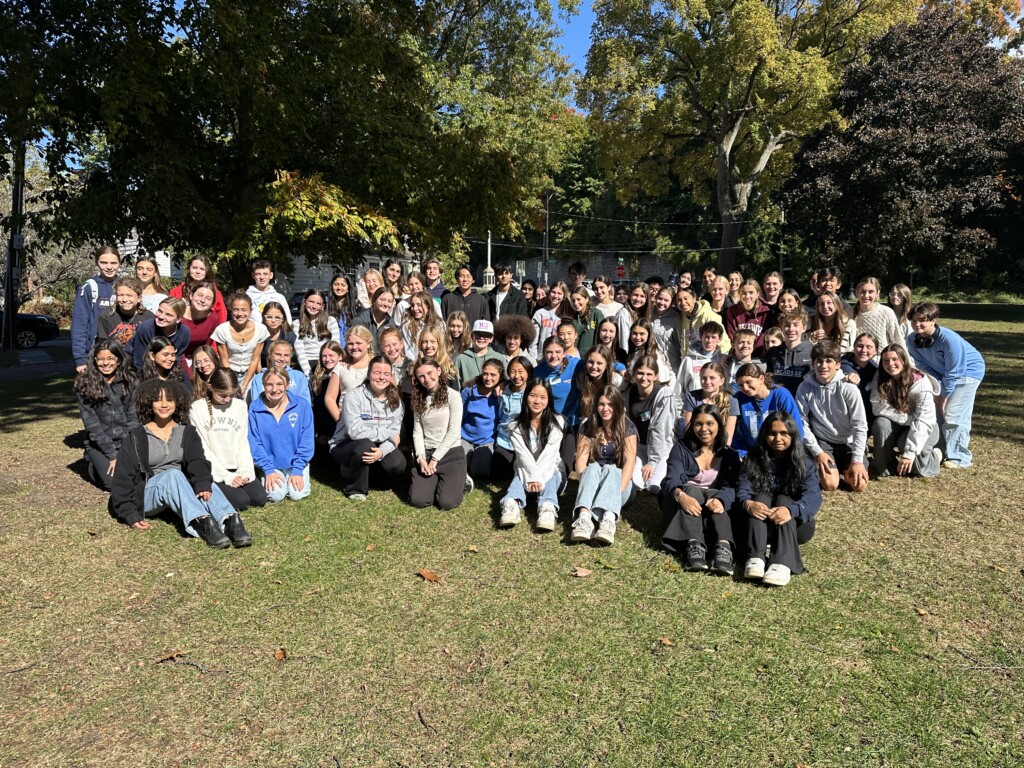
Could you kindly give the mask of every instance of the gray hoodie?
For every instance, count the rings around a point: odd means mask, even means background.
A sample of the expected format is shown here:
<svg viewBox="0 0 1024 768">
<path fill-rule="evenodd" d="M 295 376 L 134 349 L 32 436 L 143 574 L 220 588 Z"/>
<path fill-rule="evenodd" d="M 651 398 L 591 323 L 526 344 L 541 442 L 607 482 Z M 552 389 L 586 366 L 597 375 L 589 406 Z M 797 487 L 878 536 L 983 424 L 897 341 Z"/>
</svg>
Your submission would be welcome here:
<svg viewBox="0 0 1024 768">
<path fill-rule="evenodd" d="M 912 385 L 909 392 L 909 413 L 904 413 L 897 410 L 885 400 L 881 398 L 877 389 L 878 375 L 873 379 L 868 387 L 874 417 L 883 417 L 898 425 L 909 426 L 909 434 L 901 457 L 912 460 L 921 453 L 937 420 L 934 398 L 940 394 L 940 386 L 937 380 L 929 374 L 917 370 L 913 373 L 919 377 Z"/>
<path fill-rule="evenodd" d="M 804 426 L 804 445 L 813 457 L 817 457 L 823 452 L 818 440 L 851 447 L 853 463 L 864 463 L 868 426 L 863 400 L 858 388 L 845 380 L 842 371 L 838 371 L 833 379 L 827 384 L 821 384 L 812 372 L 805 375 L 796 392 L 796 399 Z"/>
</svg>

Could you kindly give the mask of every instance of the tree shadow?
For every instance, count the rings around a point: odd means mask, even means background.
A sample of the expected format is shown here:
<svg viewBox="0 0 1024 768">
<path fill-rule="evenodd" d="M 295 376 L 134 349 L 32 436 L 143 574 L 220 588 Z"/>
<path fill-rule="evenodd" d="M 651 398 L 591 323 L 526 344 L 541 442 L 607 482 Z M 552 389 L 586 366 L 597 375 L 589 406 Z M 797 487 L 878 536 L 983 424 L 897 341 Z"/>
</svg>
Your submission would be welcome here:
<svg viewBox="0 0 1024 768">
<path fill-rule="evenodd" d="M 7 382 L 0 384 L 0 395 L 4 404 L 0 418 L 0 430 L 7 432 L 18 432 L 32 424 L 53 418 L 64 417 L 78 410 L 72 387 L 72 379 L 67 377 L 58 378 Z"/>
</svg>

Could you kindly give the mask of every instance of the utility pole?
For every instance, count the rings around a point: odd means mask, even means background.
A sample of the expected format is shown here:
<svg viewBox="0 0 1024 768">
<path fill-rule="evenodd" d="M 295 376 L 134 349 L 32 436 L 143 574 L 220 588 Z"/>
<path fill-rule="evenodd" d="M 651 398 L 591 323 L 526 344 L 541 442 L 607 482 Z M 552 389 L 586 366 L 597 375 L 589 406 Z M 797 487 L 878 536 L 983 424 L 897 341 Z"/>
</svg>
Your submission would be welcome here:
<svg viewBox="0 0 1024 768">
<path fill-rule="evenodd" d="M 15 325 L 19 301 L 18 294 L 20 279 L 20 256 L 24 247 L 23 224 L 23 212 L 26 147 L 22 140 L 16 144 L 14 156 L 14 173 L 12 191 L 11 228 L 7 251 L 7 268 L 5 273 L 3 327 L 0 331 L 0 347 L 5 351 L 15 351 Z"/>
<path fill-rule="evenodd" d="M 550 191 L 546 193 L 545 206 L 545 227 L 543 243 L 543 282 L 547 284 L 548 280 L 549 255 L 550 249 L 550 201 L 552 197 L 556 196 L 556 192 Z"/>
<path fill-rule="evenodd" d="M 484 271 L 484 288 L 488 290 L 495 287 L 495 274 L 492 267 L 491 256 L 491 247 L 492 243 L 491 238 L 491 230 L 488 230 L 487 251 L 487 265 Z"/>
</svg>

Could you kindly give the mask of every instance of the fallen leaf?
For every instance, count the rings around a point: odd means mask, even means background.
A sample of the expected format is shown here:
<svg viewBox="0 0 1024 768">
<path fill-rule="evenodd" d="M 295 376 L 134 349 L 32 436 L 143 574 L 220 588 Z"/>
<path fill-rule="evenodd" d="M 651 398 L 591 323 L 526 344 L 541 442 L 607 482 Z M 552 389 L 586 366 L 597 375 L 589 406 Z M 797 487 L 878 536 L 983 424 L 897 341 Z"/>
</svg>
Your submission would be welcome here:
<svg viewBox="0 0 1024 768">
<path fill-rule="evenodd" d="M 178 659 L 188 655 L 189 651 L 175 650 L 160 658 L 156 662 L 157 664 L 169 662 L 174 662 Z"/>
<path fill-rule="evenodd" d="M 305 536 L 304 538 L 304 542 L 308 543 L 312 541 L 312 540 L 311 536 Z"/>
<path fill-rule="evenodd" d="M 921 616 L 925 616 L 930 615 L 929 611 L 923 608 L 919 607 L 915 608 L 916 613 Z"/>
<path fill-rule="evenodd" d="M 722 597 L 723 599 L 727 599 L 731 596 L 731 592 L 726 591 L 722 593 Z"/>
<path fill-rule="evenodd" d="M 662 637 L 658 640 L 663 646 L 668 647 L 672 647 L 675 645 L 674 641 L 667 637 Z"/>
<path fill-rule="evenodd" d="M 288 653 L 285 647 L 281 647 L 276 649 L 274 653 L 274 657 L 276 661 L 280 662 L 288 658 Z"/>
<path fill-rule="evenodd" d="M 421 569 L 415 573 L 425 581 L 433 583 L 438 583 L 440 580 L 439 576 L 434 572 L 430 570 L 426 569 Z"/>
<path fill-rule="evenodd" d="M 620 568 L 620 566 L 614 565 L 604 561 L 601 557 L 597 557 L 595 560 L 596 563 L 602 566 L 606 569 L 612 570 L 616 570 Z"/>
<path fill-rule="evenodd" d="M 472 545 L 468 546 L 468 551 L 472 553 L 478 553 L 479 551 L 478 547 L 475 545 Z"/>
<path fill-rule="evenodd" d="M 894 653 L 901 653 L 901 652 L 900 648 L 894 645 L 890 646 L 889 650 Z"/>
<path fill-rule="evenodd" d="M 133 600 L 138 598 L 139 597 L 139 593 L 138 592 L 134 592 L 126 599 L 131 600 Z"/>
<path fill-rule="evenodd" d="M 570 571 L 570 575 L 577 578 L 582 578 L 590 576 L 592 573 L 592 571 L 578 566 L 573 566 Z"/>
<path fill-rule="evenodd" d="M 366 546 L 365 551 L 370 552 L 375 551 L 377 547 L 376 546 L 376 545 L 371 543 Z"/>
<path fill-rule="evenodd" d="M 674 573 L 679 573 L 681 570 L 680 566 L 672 559 L 666 559 L 662 565 L 662 569 L 669 572 Z"/>
</svg>

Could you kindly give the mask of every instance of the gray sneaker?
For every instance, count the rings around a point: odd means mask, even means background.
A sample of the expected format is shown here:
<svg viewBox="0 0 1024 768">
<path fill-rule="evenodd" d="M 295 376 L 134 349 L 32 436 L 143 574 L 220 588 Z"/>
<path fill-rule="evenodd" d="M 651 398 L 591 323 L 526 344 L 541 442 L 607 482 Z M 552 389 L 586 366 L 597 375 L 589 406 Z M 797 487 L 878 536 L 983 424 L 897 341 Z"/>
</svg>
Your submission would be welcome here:
<svg viewBox="0 0 1024 768">
<path fill-rule="evenodd" d="M 502 503 L 501 514 L 498 525 L 503 528 L 511 527 L 520 522 L 521 516 L 521 510 L 518 502 L 512 498 Z"/>
<path fill-rule="evenodd" d="M 464 493 L 467 494 L 471 493 L 475 487 L 472 477 L 467 474 L 464 486 Z"/>
<path fill-rule="evenodd" d="M 578 517 L 572 526 L 571 541 L 575 542 L 588 541 L 594 536 L 594 523 L 592 515 L 589 511 Z"/>
<path fill-rule="evenodd" d="M 599 523 L 597 531 L 593 537 L 594 540 L 609 545 L 614 543 L 616 528 L 616 518 L 614 514 L 606 512 L 602 517 Z"/>
<path fill-rule="evenodd" d="M 367 500 L 367 495 L 359 492 L 355 492 L 347 495 L 348 499 L 353 501 L 360 502 Z"/>
<path fill-rule="evenodd" d="M 744 578 L 749 579 L 761 579 L 765 576 L 766 561 L 760 558 L 753 557 L 747 560 L 744 571 Z"/>
<path fill-rule="evenodd" d="M 554 530 L 556 523 L 557 512 L 553 504 L 546 502 L 539 507 L 536 528 L 538 531 L 549 532 Z"/>
</svg>

